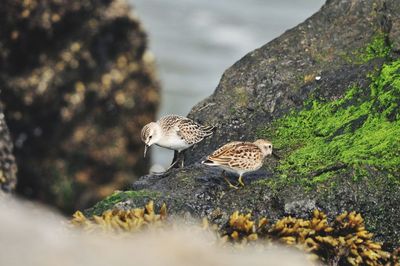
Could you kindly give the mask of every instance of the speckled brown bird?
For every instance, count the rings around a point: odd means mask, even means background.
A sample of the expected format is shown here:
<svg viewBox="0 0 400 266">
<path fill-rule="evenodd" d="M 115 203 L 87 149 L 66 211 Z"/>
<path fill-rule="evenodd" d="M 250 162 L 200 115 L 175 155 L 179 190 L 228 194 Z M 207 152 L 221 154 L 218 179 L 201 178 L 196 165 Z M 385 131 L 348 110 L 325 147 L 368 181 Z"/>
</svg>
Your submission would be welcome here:
<svg viewBox="0 0 400 266">
<path fill-rule="evenodd" d="M 206 160 L 201 163 L 211 166 L 217 166 L 226 171 L 235 173 L 239 175 L 238 183 L 244 187 L 244 184 L 242 178 L 245 173 L 255 171 L 261 168 L 265 157 L 272 154 L 272 144 L 269 140 L 260 139 L 253 142 L 241 142 L 237 141 L 228 143 L 218 149 L 208 156 Z M 234 185 L 224 176 L 230 187 L 236 188 L 238 187 Z"/>
<path fill-rule="evenodd" d="M 175 115 L 168 115 L 161 118 L 157 122 L 152 122 L 144 126 L 141 132 L 141 138 L 145 145 L 144 156 L 146 156 L 147 148 L 154 144 L 169 149 L 177 151 L 178 153 L 176 160 L 172 163 L 171 168 L 178 161 L 180 153 L 184 150 L 203 140 L 205 138 L 213 134 L 213 126 L 204 126 L 186 117 Z M 183 157 L 181 161 L 183 167 Z"/>
</svg>

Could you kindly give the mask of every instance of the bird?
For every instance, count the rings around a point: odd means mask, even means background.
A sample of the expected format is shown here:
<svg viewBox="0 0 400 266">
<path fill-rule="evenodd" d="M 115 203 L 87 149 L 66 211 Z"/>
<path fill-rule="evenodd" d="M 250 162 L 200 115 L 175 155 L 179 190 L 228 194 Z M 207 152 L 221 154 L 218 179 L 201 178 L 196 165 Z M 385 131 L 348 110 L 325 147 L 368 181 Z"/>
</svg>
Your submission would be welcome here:
<svg viewBox="0 0 400 266">
<path fill-rule="evenodd" d="M 259 139 L 257 141 L 251 142 L 236 141 L 228 143 L 219 148 L 206 158 L 206 160 L 202 161 L 202 164 L 210 166 L 217 166 L 223 169 L 223 176 L 230 187 L 237 189 L 239 187 L 231 183 L 224 174 L 225 171 L 232 172 L 239 175 L 238 184 L 244 186 L 242 178 L 245 173 L 256 171 L 261 168 L 265 157 L 272 154 L 272 144 L 269 140 Z"/>
<path fill-rule="evenodd" d="M 205 126 L 185 117 L 177 115 L 167 115 L 162 117 L 157 121 L 146 124 L 142 129 L 141 134 L 141 140 L 145 143 L 144 154 L 146 157 L 147 149 L 154 144 L 177 152 L 171 165 L 166 171 L 173 167 L 179 160 L 180 155 L 182 151 L 201 141 L 205 138 L 211 136 L 213 133 L 214 126 Z M 181 160 L 181 167 L 185 166 L 183 158 Z"/>
</svg>

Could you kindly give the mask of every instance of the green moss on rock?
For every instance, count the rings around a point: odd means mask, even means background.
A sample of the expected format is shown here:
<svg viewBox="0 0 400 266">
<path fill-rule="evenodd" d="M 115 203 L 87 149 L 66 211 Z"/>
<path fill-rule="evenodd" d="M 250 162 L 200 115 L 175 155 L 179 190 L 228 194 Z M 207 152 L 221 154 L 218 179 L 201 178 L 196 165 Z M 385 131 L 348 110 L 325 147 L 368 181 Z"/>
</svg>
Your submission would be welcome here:
<svg viewBox="0 0 400 266">
<path fill-rule="evenodd" d="M 141 190 L 137 191 L 116 191 L 111 195 L 96 204 L 91 208 L 84 212 L 90 216 L 95 215 L 99 215 L 105 211 L 108 210 L 113 209 L 114 206 L 118 203 L 126 201 L 130 199 L 137 199 L 137 198 L 150 200 L 158 196 L 158 193 L 146 190 Z"/>
<path fill-rule="evenodd" d="M 389 41 L 389 37 L 388 39 L 387 34 L 382 33 L 378 33 L 373 39 L 365 48 L 360 51 L 358 55 L 359 59 L 363 62 L 367 62 L 373 59 L 378 58 L 383 58 L 388 57 L 390 53 L 392 48 L 392 44 Z"/>
<path fill-rule="evenodd" d="M 266 129 L 260 132 L 261 137 L 267 137 L 272 139 L 276 148 L 281 149 L 284 156 L 278 167 L 282 178 L 300 181 L 307 184 L 326 180 L 336 172 L 345 168 L 351 169 L 351 175 L 356 179 L 370 175 L 375 171 L 386 173 L 395 183 L 400 184 L 400 179 L 398 170 L 400 166 L 400 144 L 399 140 L 400 132 L 400 59 L 389 64 L 385 64 L 377 74 L 370 76 L 372 82 L 369 88 L 351 87 L 342 98 L 331 101 L 314 99 L 307 103 L 304 109 L 299 111 L 294 111 L 276 121 Z"/>
<path fill-rule="evenodd" d="M 346 61 L 350 63 L 361 64 L 377 58 L 386 58 L 389 56 L 393 46 L 388 37 L 387 33 L 379 32 L 373 36 L 371 41 L 364 47 L 350 53 L 343 53 L 343 57 Z"/>
<path fill-rule="evenodd" d="M 387 34 L 382 33 L 378 33 L 373 39 L 372 42 L 367 45 L 365 49 L 362 50 L 359 56 L 359 57 L 363 62 L 367 62 L 370 60 L 377 58 L 384 58 L 388 56 L 392 48 L 392 45 L 388 40 Z"/>
</svg>

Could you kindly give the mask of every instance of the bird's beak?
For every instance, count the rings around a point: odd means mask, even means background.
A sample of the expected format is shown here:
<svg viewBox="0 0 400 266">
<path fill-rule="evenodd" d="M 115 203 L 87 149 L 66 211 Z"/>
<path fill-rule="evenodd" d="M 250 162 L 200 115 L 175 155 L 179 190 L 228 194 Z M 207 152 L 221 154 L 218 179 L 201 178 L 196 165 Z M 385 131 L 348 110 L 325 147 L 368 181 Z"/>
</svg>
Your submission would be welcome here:
<svg viewBox="0 0 400 266">
<path fill-rule="evenodd" d="M 144 150 L 144 159 L 146 156 L 147 150 L 149 146 L 146 144 Z"/>
</svg>

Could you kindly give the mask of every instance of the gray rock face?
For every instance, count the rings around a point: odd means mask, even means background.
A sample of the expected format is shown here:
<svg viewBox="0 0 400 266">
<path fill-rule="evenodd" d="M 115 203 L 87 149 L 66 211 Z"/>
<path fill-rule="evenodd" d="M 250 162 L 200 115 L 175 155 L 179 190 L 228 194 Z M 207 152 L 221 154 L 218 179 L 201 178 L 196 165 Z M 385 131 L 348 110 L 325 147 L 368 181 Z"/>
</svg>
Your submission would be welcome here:
<svg viewBox="0 0 400 266">
<path fill-rule="evenodd" d="M 340 174 L 352 170 L 343 165 L 343 171 L 332 177 L 329 184 L 321 182 L 312 189 L 306 188 L 295 182 L 278 187 L 270 186 L 269 180 L 276 180 L 280 176 L 277 167 L 280 163 L 278 159 L 271 157 L 267 159 L 264 169 L 245 177 L 246 187 L 236 190 L 228 189 L 221 176 L 221 170 L 211 168 L 198 164 L 204 157 L 226 142 L 236 140 L 255 140 L 258 130 L 266 127 L 292 110 L 304 108 L 304 102 L 313 97 L 328 102 L 343 97 L 345 91 L 352 86 L 368 89 L 371 83 L 368 74 L 381 67 L 385 63 L 399 57 L 399 29 L 394 27 L 399 23 L 396 19 L 400 13 L 400 1 L 347 1 L 333 0 L 327 2 L 320 11 L 301 24 L 264 46 L 246 55 L 225 72 L 213 95 L 194 107 L 189 116 L 202 123 L 216 125 L 217 129 L 214 135 L 185 153 L 187 166 L 183 169 L 174 170 L 163 176 L 145 176 L 133 184 L 133 190 L 142 192 L 141 196 L 129 197 L 121 200 L 126 206 L 142 206 L 148 199 L 155 199 L 159 204 L 166 202 L 171 213 L 188 214 L 198 217 L 208 217 L 212 222 L 223 223 L 232 211 L 250 212 L 255 216 L 265 216 L 272 220 L 288 215 L 299 217 L 308 217 L 314 208 L 323 209 L 331 219 L 345 211 L 356 211 L 361 213 L 365 219 L 367 228 L 373 232 L 378 240 L 383 240 L 389 247 L 400 246 L 400 210 L 397 206 L 400 201 L 400 186 L 392 183 L 385 172 L 381 172 L 371 169 L 372 177 L 354 181 L 349 174 Z M 358 61 L 360 51 L 364 51 L 368 44 L 373 43 L 376 36 L 384 36 L 381 41 L 385 47 L 391 47 L 390 54 Z M 97 213 L 104 209 L 104 201 L 89 209 L 87 213 Z M 378 54 L 378 50 L 371 53 Z"/>
</svg>

